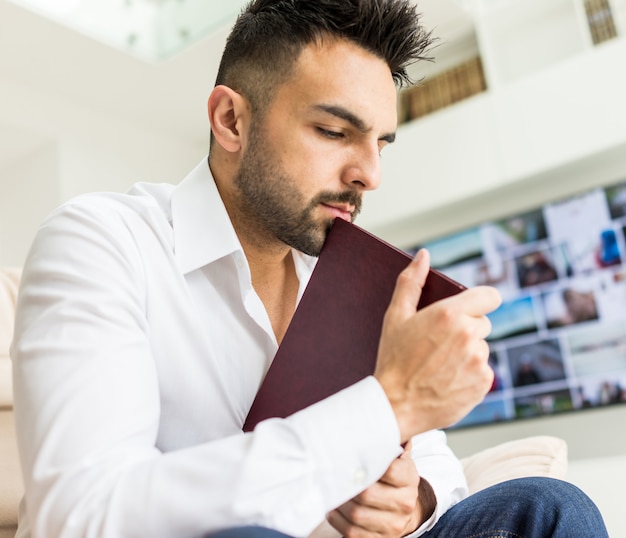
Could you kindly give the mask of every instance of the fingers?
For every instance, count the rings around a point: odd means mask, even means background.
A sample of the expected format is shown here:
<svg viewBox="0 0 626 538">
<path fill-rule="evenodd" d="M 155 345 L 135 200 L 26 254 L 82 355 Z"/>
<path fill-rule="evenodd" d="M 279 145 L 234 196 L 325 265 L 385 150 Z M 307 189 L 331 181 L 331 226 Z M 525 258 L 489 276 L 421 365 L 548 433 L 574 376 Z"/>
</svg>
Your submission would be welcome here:
<svg viewBox="0 0 626 538">
<path fill-rule="evenodd" d="M 379 482 L 391 486 L 398 488 L 416 485 L 419 481 L 419 477 L 414 462 L 411 457 L 410 441 L 409 441 L 402 455 L 391 463 L 384 475 L 380 478 Z M 373 494 L 369 494 L 368 501 L 377 506 L 376 498 Z"/>
<path fill-rule="evenodd" d="M 487 316 L 482 316 L 480 319 L 480 326 L 477 332 L 477 337 L 483 340 L 487 338 L 491 334 L 492 328 L 492 324 L 490 320 Z"/>
<path fill-rule="evenodd" d="M 430 256 L 427 250 L 421 249 L 407 267 L 402 271 L 397 280 L 396 286 L 387 312 L 387 316 L 393 318 L 403 319 L 414 314 L 422 292 L 430 267 Z"/>
<path fill-rule="evenodd" d="M 464 313 L 471 316 L 482 316 L 496 310 L 500 305 L 502 301 L 502 297 L 497 289 L 490 286 L 477 286 L 468 289 L 456 295 L 447 298 L 443 300 L 455 305 L 460 305 Z"/>
<path fill-rule="evenodd" d="M 411 485 L 410 487 L 398 488 L 385 484 L 379 481 L 361 494 L 327 515 L 328 522 L 345 537 L 378 536 L 400 537 L 410 533 L 418 527 L 417 506 L 417 499 L 418 485 Z"/>
<path fill-rule="evenodd" d="M 375 536 L 380 537 L 400 537 L 409 534 L 419 527 L 421 520 L 421 509 L 419 501 L 420 477 L 414 462 L 411 458 L 412 443 L 409 439 L 402 455 L 393 461 L 381 479 L 351 500 L 326 516 L 330 524 L 346 538 Z"/>
<path fill-rule="evenodd" d="M 425 249 L 421 249 L 412 261 L 399 275 L 386 316 L 387 320 L 392 323 L 405 320 L 414 314 L 427 278 L 430 266 L 430 253 Z M 448 302 L 452 308 L 458 309 L 460 313 L 471 316 L 480 317 L 492 312 L 499 307 L 502 301 L 501 295 L 497 289 L 489 286 L 477 286 L 442 300 Z M 488 332 L 483 337 L 488 336 Z"/>
<path fill-rule="evenodd" d="M 465 320 L 468 335 L 477 340 L 484 340 L 490 335 L 492 328 L 492 324 L 489 318 L 485 315 L 482 315 L 474 317 L 468 317 L 466 321 Z"/>
<path fill-rule="evenodd" d="M 429 269 L 429 253 L 423 249 L 398 278 L 392 299 L 384 318 L 374 376 L 378 379 L 392 406 L 400 427 L 402 441 L 418 433 L 431 429 L 446 427 L 462 418 L 483 398 L 492 383 L 493 372 L 488 365 L 489 347 L 486 341 L 492 327 L 487 315 L 501 304 L 501 296 L 495 288 L 484 286 L 475 287 L 438 301 L 420 310 L 416 309 Z"/>
</svg>

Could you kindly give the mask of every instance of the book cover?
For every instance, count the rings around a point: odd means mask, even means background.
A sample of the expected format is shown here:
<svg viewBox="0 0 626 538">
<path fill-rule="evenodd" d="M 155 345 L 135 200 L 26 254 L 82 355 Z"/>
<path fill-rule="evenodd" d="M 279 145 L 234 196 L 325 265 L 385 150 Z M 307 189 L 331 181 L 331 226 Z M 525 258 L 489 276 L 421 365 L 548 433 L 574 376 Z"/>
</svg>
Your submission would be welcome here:
<svg viewBox="0 0 626 538">
<path fill-rule="evenodd" d="M 357 226 L 336 218 L 309 282 L 275 357 L 257 394 L 244 425 L 244 431 L 252 431 L 257 423 L 268 418 L 288 416 L 355 383 L 374 372 L 383 319 L 394 289 L 397 277 L 410 261 L 412 257 Z M 462 291 L 465 287 L 431 268 L 418 307 L 423 307 L 435 301 Z"/>
</svg>

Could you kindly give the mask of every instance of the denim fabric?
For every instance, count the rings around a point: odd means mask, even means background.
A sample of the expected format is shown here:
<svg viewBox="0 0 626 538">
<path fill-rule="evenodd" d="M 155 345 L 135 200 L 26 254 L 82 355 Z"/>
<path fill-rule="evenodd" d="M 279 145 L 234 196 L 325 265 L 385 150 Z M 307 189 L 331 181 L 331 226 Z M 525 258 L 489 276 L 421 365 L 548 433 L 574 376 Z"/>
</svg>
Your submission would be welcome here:
<svg viewBox="0 0 626 538">
<path fill-rule="evenodd" d="M 601 516 L 596 506 L 582 491 L 572 484 L 548 478 L 523 478 L 502 483 L 472 495 L 452 508 L 442 517 L 433 530 L 423 535 L 428 538 L 545 538 L 609 538 Z"/>
<path fill-rule="evenodd" d="M 290 538 L 289 536 L 274 530 L 256 526 L 246 527 L 234 528 L 206 535 L 204 538 Z"/>
<path fill-rule="evenodd" d="M 492 487 L 472 495 L 449 510 L 431 531 L 422 536 L 427 538 L 609 538 L 599 510 L 582 491 L 572 484 L 554 479 L 534 477 L 512 480 Z M 245 527 L 232 529 L 207 536 L 206 538 L 288 538 L 282 533 L 258 527 Z"/>
</svg>

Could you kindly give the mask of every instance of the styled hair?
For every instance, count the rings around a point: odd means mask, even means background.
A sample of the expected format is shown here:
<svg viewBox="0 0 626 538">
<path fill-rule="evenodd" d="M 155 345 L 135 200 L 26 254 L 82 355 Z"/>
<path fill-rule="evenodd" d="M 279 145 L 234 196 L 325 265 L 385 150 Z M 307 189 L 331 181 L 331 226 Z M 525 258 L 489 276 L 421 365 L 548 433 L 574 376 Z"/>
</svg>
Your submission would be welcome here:
<svg viewBox="0 0 626 538">
<path fill-rule="evenodd" d="M 249 102 L 253 112 L 262 114 L 270 102 L 275 88 L 288 79 L 303 48 L 310 44 L 328 38 L 344 39 L 354 43 L 386 62 L 397 86 L 409 85 L 413 82 L 406 70 L 410 64 L 422 59 L 429 59 L 425 55 L 431 43 L 430 33 L 420 25 L 420 16 L 411 0 L 252 0 L 241 12 L 227 40 L 215 85 L 223 84 L 243 94 Z"/>
</svg>

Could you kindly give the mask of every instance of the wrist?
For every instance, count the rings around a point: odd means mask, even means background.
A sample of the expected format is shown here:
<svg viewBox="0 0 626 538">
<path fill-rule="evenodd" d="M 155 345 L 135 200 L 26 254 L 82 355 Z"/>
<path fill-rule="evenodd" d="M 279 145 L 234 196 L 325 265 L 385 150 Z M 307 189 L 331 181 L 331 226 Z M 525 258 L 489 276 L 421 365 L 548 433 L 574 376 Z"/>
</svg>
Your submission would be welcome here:
<svg viewBox="0 0 626 538">
<path fill-rule="evenodd" d="M 432 516 L 435 511 L 437 504 L 437 499 L 433 489 L 429 482 L 425 478 L 421 478 L 418 487 L 418 505 L 419 523 L 418 528 Z"/>
</svg>

